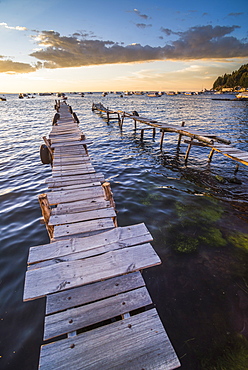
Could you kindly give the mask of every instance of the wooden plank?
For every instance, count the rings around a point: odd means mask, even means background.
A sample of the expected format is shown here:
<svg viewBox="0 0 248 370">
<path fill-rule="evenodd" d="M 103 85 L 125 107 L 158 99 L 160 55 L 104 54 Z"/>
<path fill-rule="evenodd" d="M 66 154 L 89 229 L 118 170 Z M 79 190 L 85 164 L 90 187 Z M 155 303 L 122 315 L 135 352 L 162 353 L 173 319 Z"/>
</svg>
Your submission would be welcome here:
<svg viewBox="0 0 248 370">
<path fill-rule="evenodd" d="M 77 140 L 70 142 L 64 142 L 66 143 L 60 142 L 58 142 L 52 143 L 51 147 L 53 148 L 69 146 L 79 146 L 79 147 L 84 145 L 88 145 L 94 143 L 90 140 L 78 140 L 76 141 Z"/>
<path fill-rule="evenodd" d="M 64 176 L 59 178 L 57 177 L 56 176 L 56 180 L 52 177 L 47 178 L 45 181 L 48 185 L 48 187 L 58 187 L 65 186 L 71 184 L 71 185 L 79 182 L 84 183 L 90 183 L 96 181 L 104 182 L 105 180 L 103 174 L 101 173 L 94 172 L 94 173 L 76 176 L 70 176 L 66 177 Z"/>
<path fill-rule="evenodd" d="M 81 222 L 88 220 L 98 219 L 108 217 L 116 217 L 116 213 L 114 209 L 115 208 L 110 207 L 105 209 L 86 211 L 88 212 L 82 212 L 70 214 L 58 215 L 52 215 L 49 220 L 49 225 L 62 225 L 74 223 Z"/>
<path fill-rule="evenodd" d="M 146 287 L 142 287 L 131 291 L 119 294 L 113 297 L 112 297 L 82 306 L 50 315 L 45 318 L 44 337 L 43 339 L 45 340 L 67 333 L 107 320 L 134 310 L 143 307 L 150 305 L 152 301 Z"/>
<path fill-rule="evenodd" d="M 90 233 L 91 233 L 97 230 L 103 230 L 109 229 L 115 227 L 115 225 L 112 218 L 108 217 L 105 218 L 100 218 L 87 221 L 70 224 L 54 226 L 54 230 L 53 237 L 55 240 L 61 237 L 66 237 L 77 234 Z"/>
<path fill-rule="evenodd" d="M 74 201 L 93 198 L 102 196 L 104 199 L 104 192 L 101 186 L 94 186 L 96 187 L 85 188 L 79 191 L 71 190 L 64 191 L 52 192 L 47 193 L 47 196 L 49 204 L 52 205 L 60 203 L 74 202 Z"/>
<path fill-rule="evenodd" d="M 52 171 L 53 175 L 56 174 L 57 171 L 73 171 L 84 170 L 90 168 L 92 169 L 93 167 L 91 164 L 90 159 L 88 159 L 85 161 L 80 163 L 76 163 L 72 165 L 62 164 L 61 163 L 53 166 Z"/>
<path fill-rule="evenodd" d="M 72 171 L 67 170 L 63 171 L 64 170 L 58 171 L 54 171 L 52 174 L 52 175 L 55 179 L 61 177 L 76 176 L 88 174 L 93 173 L 95 173 L 95 169 L 90 165 L 86 166 L 85 165 L 85 169 L 71 170 Z"/>
<path fill-rule="evenodd" d="M 53 294 L 47 296 L 46 305 L 46 315 L 66 310 L 66 309 L 78 306 L 103 299 L 118 294 L 145 286 L 145 283 L 141 274 L 139 271 L 129 274 L 120 276 L 91 284 L 81 286 L 61 292 Z"/>
<path fill-rule="evenodd" d="M 39 366 L 41 370 L 51 370 L 51 363 L 55 369 L 66 370 L 70 369 L 77 370 L 81 369 L 88 370 L 96 370 L 123 369 L 127 370 L 142 369 L 159 370 L 157 369 L 171 370 L 180 366 L 180 363 L 160 320 L 155 309 L 152 309 L 124 320 L 118 321 L 113 323 L 79 335 L 75 337 L 69 338 L 42 346 Z"/>
<path fill-rule="evenodd" d="M 33 270 L 27 271 L 26 275 L 24 291 L 24 301 L 33 299 L 70 288 L 95 282 L 131 272 L 137 271 L 148 267 L 157 265 L 162 263 L 151 245 L 149 243 L 113 251 L 89 258 L 68 262 L 62 262 L 55 265 Z"/>
<path fill-rule="evenodd" d="M 101 183 L 99 182 L 95 182 L 82 184 L 82 183 L 79 182 L 76 184 L 64 186 L 62 186 L 59 188 L 57 187 L 52 189 L 53 192 L 60 191 L 70 190 L 84 188 L 99 186 L 101 186 Z"/>
<path fill-rule="evenodd" d="M 62 203 L 58 204 L 56 208 L 52 208 L 51 215 L 59 214 L 74 213 L 87 211 L 90 210 L 100 209 L 108 207 L 110 207 L 110 202 L 105 200 L 101 197 L 97 197 L 99 198 L 86 199 L 81 201 L 74 202 Z"/>
<path fill-rule="evenodd" d="M 60 259 L 65 256 L 72 254 L 76 255 L 80 252 L 86 252 L 93 253 L 92 250 L 99 249 L 99 253 L 103 253 L 107 247 L 114 249 L 127 247 L 152 241 L 152 237 L 144 223 L 140 224 L 123 227 L 118 227 L 106 232 L 88 237 L 71 239 L 59 241 L 43 245 L 31 247 L 29 251 L 28 263 L 30 264 L 51 259 Z"/>
</svg>

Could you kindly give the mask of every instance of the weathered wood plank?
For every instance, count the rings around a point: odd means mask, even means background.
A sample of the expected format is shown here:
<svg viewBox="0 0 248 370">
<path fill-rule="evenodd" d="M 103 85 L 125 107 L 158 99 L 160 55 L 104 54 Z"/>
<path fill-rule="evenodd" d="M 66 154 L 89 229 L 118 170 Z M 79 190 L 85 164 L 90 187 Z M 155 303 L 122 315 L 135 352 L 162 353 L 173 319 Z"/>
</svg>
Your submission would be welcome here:
<svg viewBox="0 0 248 370">
<path fill-rule="evenodd" d="M 139 271 L 129 274 L 120 276 L 91 284 L 81 286 L 61 292 L 55 293 L 47 296 L 46 305 L 46 315 L 66 310 L 66 309 L 78 306 L 96 301 L 125 292 L 145 286 L 145 283 L 141 274 Z"/>
<path fill-rule="evenodd" d="M 90 140 L 78 140 L 76 141 L 77 140 L 70 142 L 65 142 L 65 143 L 61 141 L 62 142 L 58 142 L 52 143 L 51 147 L 53 148 L 69 146 L 79 146 L 79 147 L 84 145 L 88 145 L 94 143 Z"/>
<path fill-rule="evenodd" d="M 62 171 L 64 170 L 58 171 L 54 171 L 52 174 L 53 177 L 56 181 L 56 178 L 72 176 L 86 175 L 87 174 L 95 173 L 95 170 L 93 166 L 89 165 L 85 166 L 85 169 L 72 170 L 68 170 Z"/>
<path fill-rule="evenodd" d="M 110 319 L 142 307 L 150 305 L 152 301 L 146 287 L 143 287 L 136 289 L 129 292 L 121 293 L 113 297 L 106 298 L 106 299 L 68 310 L 51 315 L 45 317 L 44 338 L 42 339 L 46 340 L 73 331 L 98 323 L 105 320 Z"/>
<path fill-rule="evenodd" d="M 108 217 L 116 217 L 115 209 L 111 207 L 99 210 L 93 210 L 85 212 L 61 215 L 52 215 L 49 220 L 49 225 L 62 225 L 74 223 L 81 222 L 88 220 L 98 219 Z"/>
<path fill-rule="evenodd" d="M 108 217 L 104 218 L 93 219 L 88 221 L 87 221 L 70 224 L 54 226 L 54 230 L 53 237 L 56 241 L 57 238 L 64 237 L 71 237 L 71 236 L 76 234 L 91 233 L 97 230 L 103 230 L 109 229 L 115 227 L 115 225 L 112 218 Z"/>
<path fill-rule="evenodd" d="M 54 368 L 62 370 L 72 369 L 77 370 L 81 369 L 94 370 L 99 369 L 103 370 L 116 369 L 134 370 L 135 369 L 158 370 L 172 370 L 181 365 L 160 320 L 155 309 L 153 309 L 120 321 L 101 327 L 86 333 L 83 333 L 75 337 L 48 344 L 41 347 L 40 369 L 45 370 L 50 370 L 52 363 Z"/>
<path fill-rule="evenodd" d="M 132 247 L 106 253 L 94 257 L 68 262 L 62 262 L 58 264 L 38 269 L 27 271 L 26 275 L 24 293 L 24 301 L 40 297 L 70 288 L 95 282 L 123 274 L 140 270 L 152 266 L 162 263 L 150 243 L 141 245 Z"/>
<path fill-rule="evenodd" d="M 71 184 L 71 185 L 78 182 L 79 181 L 82 183 L 90 183 L 96 181 L 104 182 L 104 177 L 102 173 L 101 173 L 93 172 L 95 173 L 81 175 L 79 176 L 69 176 L 65 177 L 65 176 L 58 178 L 57 176 L 56 179 L 52 177 L 47 178 L 45 181 L 48 185 L 48 187 L 59 187 L 64 186 L 67 184 Z"/>
<path fill-rule="evenodd" d="M 118 227 L 106 232 L 88 237 L 71 239 L 59 241 L 43 245 L 31 247 L 29 251 L 28 263 L 30 264 L 51 259 L 60 259 L 65 256 L 72 254 L 75 254 L 75 259 L 78 252 L 86 252 L 93 253 L 92 250 L 99 249 L 99 253 L 104 253 L 106 247 L 112 248 L 111 250 L 118 249 L 116 247 L 123 248 L 152 241 L 152 237 L 144 223 L 140 224 L 123 227 Z"/>
<path fill-rule="evenodd" d="M 52 189 L 53 192 L 59 191 L 63 191 L 77 189 L 93 187 L 97 186 L 101 186 L 101 184 L 100 182 L 84 183 L 86 184 L 78 182 L 77 184 L 70 185 L 64 186 L 53 188 Z"/>
<path fill-rule="evenodd" d="M 87 160 L 81 163 L 76 163 L 72 165 L 62 164 L 61 163 L 53 166 L 52 171 L 53 175 L 55 174 L 56 176 L 56 172 L 69 171 L 77 171 L 84 170 L 90 168 L 92 169 L 93 168 L 91 164 L 90 159 Z"/>
<path fill-rule="evenodd" d="M 52 215 L 59 214 L 66 214 L 71 213 L 84 212 L 90 210 L 100 209 L 108 207 L 110 207 L 110 202 L 105 200 L 101 197 L 97 197 L 99 198 L 91 198 L 75 202 L 61 203 L 57 205 L 57 207 L 52 209 L 51 212 Z"/>
<path fill-rule="evenodd" d="M 72 190 L 68 190 L 59 192 L 51 192 L 47 193 L 47 197 L 50 205 L 61 203 L 74 202 L 78 200 L 89 199 L 102 196 L 104 199 L 104 192 L 101 186 L 94 186 L 96 187 L 84 188 L 79 191 Z"/>
</svg>

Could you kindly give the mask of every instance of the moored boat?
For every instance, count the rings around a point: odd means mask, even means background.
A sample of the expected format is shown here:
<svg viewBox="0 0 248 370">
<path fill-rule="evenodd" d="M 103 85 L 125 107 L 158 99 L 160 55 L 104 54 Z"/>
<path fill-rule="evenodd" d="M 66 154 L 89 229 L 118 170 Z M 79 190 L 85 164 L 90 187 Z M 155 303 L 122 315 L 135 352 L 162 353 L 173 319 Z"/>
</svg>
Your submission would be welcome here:
<svg viewBox="0 0 248 370">
<path fill-rule="evenodd" d="M 248 102 L 248 92 L 242 92 L 238 94 L 237 93 L 236 98 L 238 100 L 247 100 Z"/>
</svg>

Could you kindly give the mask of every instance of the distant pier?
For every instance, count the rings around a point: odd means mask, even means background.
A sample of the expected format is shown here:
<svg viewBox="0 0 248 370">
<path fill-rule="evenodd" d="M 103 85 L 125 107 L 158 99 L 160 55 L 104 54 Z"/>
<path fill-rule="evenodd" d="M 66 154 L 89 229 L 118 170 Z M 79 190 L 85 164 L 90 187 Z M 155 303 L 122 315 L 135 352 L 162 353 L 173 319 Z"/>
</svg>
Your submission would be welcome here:
<svg viewBox="0 0 248 370">
<path fill-rule="evenodd" d="M 188 146 L 185 155 L 185 162 L 187 162 L 189 157 L 190 151 L 193 145 L 201 146 L 210 148 L 210 152 L 208 158 L 208 162 L 211 162 L 214 152 L 218 152 L 231 159 L 238 162 L 235 171 L 237 173 L 239 164 L 240 163 L 248 166 L 248 152 L 241 150 L 230 145 L 231 141 L 225 139 L 211 133 L 203 132 L 199 132 L 193 129 L 185 127 L 185 122 L 182 122 L 181 126 L 164 123 L 159 121 L 139 116 L 138 112 L 127 113 L 127 112 L 119 110 L 111 110 L 105 107 L 100 103 L 93 103 L 92 108 L 93 111 L 97 111 L 106 114 L 108 121 L 113 118 L 117 119 L 121 130 L 124 123 L 124 119 L 128 118 L 133 120 L 135 130 L 140 130 L 141 133 L 140 138 L 142 142 L 145 130 L 152 130 L 152 137 L 154 138 L 156 133 L 156 129 L 159 129 L 161 133 L 160 144 L 160 151 L 163 147 L 164 137 L 166 132 L 175 133 L 179 135 L 177 145 L 178 149 L 179 149 L 183 135 L 190 139 L 183 141 L 188 144 Z M 138 128 L 137 123 L 145 124 L 147 127 Z"/>
<path fill-rule="evenodd" d="M 56 101 L 52 130 L 48 138 L 44 137 L 45 144 L 41 148 L 41 156 L 43 163 L 52 164 L 52 176 L 46 180 L 49 191 L 39 196 L 43 222 L 46 226 L 51 242 L 45 245 L 30 247 L 24 290 L 24 301 L 46 296 L 46 311 L 44 325 L 44 343 L 41 347 L 39 369 L 93 369 L 97 370 L 122 369 L 164 369 L 169 370 L 179 367 L 180 363 L 157 313 L 141 274 L 141 270 L 162 263 L 151 245 L 152 237 L 144 223 L 122 227 L 118 226 L 113 195 L 109 184 L 101 173 L 97 173 L 91 163 L 88 153 L 89 142 L 79 128 L 77 116 L 67 104 Z"/>
</svg>

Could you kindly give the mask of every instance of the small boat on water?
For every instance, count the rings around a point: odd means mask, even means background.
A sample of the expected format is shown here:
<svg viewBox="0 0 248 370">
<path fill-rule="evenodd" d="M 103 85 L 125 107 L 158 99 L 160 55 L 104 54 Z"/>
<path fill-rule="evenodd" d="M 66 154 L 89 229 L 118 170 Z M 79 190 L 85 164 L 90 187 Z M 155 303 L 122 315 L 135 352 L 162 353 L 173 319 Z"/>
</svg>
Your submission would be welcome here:
<svg viewBox="0 0 248 370">
<path fill-rule="evenodd" d="M 0 96 L 0 101 L 6 101 L 6 98 L 4 96 Z"/>
<path fill-rule="evenodd" d="M 146 94 L 148 95 L 146 96 L 151 97 L 161 97 L 161 95 L 157 92 L 151 92 Z"/>
<path fill-rule="evenodd" d="M 238 100 L 247 100 L 248 102 L 248 92 L 242 92 L 238 94 L 237 93 L 236 98 Z"/>
</svg>

